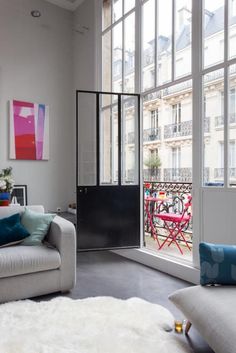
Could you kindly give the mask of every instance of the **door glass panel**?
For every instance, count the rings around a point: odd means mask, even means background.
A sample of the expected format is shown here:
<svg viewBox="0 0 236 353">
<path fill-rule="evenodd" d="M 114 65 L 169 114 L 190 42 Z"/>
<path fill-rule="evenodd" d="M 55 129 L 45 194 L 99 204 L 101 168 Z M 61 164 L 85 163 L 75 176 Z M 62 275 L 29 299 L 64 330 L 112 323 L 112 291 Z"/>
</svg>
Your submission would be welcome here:
<svg viewBox="0 0 236 353">
<path fill-rule="evenodd" d="M 175 68 L 176 72 L 176 78 L 178 78 L 191 73 L 191 52 L 192 30 L 192 0 L 176 0 L 176 26 L 175 30 L 176 38 L 175 48 L 176 52 Z"/>
<path fill-rule="evenodd" d="M 122 175 L 122 185 L 138 185 L 138 102 L 137 97 L 124 96 L 122 102 L 122 144 L 121 148 L 122 152 L 122 161 L 121 165 L 122 169 L 121 171 Z"/>
<path fill-rule="evenodd" d="M 203 79 L 204 85 L 204 117 L 203 126 L 205 127 L 207 123 L 211 130 L 211 138 L 204 128 L 204 134 L 203 138 L 204 144 L 203 159 L 204 163 L 204 175 L 207 171 L 208 178 L 204 178 L 204 186 L 224 186 L 224 80 L 224 69 L 219 69 L 221 70 L 213 71 L 205 75 Z"/>
<path fill-rule="evenodd" d="M 228 168 L 229 185 L 233 187 L 236 187 L 236 79 L 236 66 L 235 64 L 230 66 L 229 71 L 229 97 L 228 101 L 229 107 L 228 105 L 229 113 L 228 124 L 229 130 L 228 134 L 229 138 L 228 145 Z"/>
<path fill-rule="evenodd" d="M 78 138 L 78 185 L 85 186 L 96 185 L 96 94 L 79 93 L 78 96 L 78 132 L 77 130 Z"/>
<path fill-rule="evenodd" d="M 224 0 L 219 0 L 215 1 L 209 0 L 204 0 L 203 17 L 203 34 L 204 56 L 204 67 L 208 67 L 218 63 L 222 62 L 224 57 Z"/>
<path fill-rule="evenodd" d="M 110 92 L 111 90 L 111 31 L 108 31 L 107 33 L 103 35 L 102 42 L 102 86 L 104 91 Z M 105 95 L 101 98 L 103 98 L 103 105 L 107 105 L 110 104 L 110 95 Z"/>
<path fill-rule="evenodd" d="M 143 91 L 147 90 L 154 87 L 155 79 L 155 0 L 150 0 L 143 4 L 142 15 L 142 29 L 143 33 L 142 52 L 142 81 Z"/>
<path fill-rule="evenodd" d="M 122 78 L 123 67 L 122 62 L 122 53 L 123 49 L 122 36 L 122 23 L 120 23 L 114 27 L 113 32 L 113 45 L 112 52 L 113 50 L 112 59 L 112 84 L 113 92 L 121 92 L 122 90 L 123 83 Z M 114 98 L 118 98 L 115 95 Z"/>
<path fill-rule="evenodd" d="M 157 22 L 158 41 L 157 46 L 157 61 L 158 59 L 157 68 L 158 66 L 157 73 L 157 81 L 159 85 L 164 83 L 170 81 L 171 77 L 171 73 L 172 49 L 172 0 L 168 0 L 164 1 L 158 1 Z M 153 44 L 154 46 L 154 41 Z"/>
<path fill-rule="evenodd" d="M 117 121 L 118 117 L 118 109 L 117 103 L 107 107 L 102 108 L 100 112 L 100 185 L 113 185 L 117 184 L 118 180 L 118 125 Z M 102 101 L 106 100 L 104 97 Z M 99 97 L 105 96 L 104 94 Z M 109 100 L 111 101 L 112 96 Z"/>
</svg>

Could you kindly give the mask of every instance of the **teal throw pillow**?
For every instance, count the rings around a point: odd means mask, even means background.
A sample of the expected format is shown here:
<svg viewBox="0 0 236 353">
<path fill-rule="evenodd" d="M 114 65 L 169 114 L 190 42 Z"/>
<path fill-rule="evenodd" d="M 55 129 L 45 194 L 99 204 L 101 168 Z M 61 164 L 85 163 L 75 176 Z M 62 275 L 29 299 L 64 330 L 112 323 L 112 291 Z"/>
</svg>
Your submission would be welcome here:
<svg viewBox="0 0 236 353">
<path fill-rule="evenodd" d="M 232 245 L 215 244 L 205 243 L 200 243 L 199 247 L 200 259 L 200 281 L 201 285 L 213 284 L 236 285 L 236 246 Z"/>
<path fill-rule="evenodd" d="M 18 213 L 6 218 L 0 219 L 0 246 L 12 245 L 20 242 L 24 239 L 29 236 L 29 232 L 21 225 L 20 220 L 20 214 Z"/>
<path fill-rule="evenodd" d="M 23 241 L 22 245 L 39 245 L 41 244 L 49 229 L 50 225 L 52 221 L 55 216 L 55 214 L 47 214 L 35 212 L 26 208 L 21 218 L 21 222 L 23 226 L 27 229 L 30 234 L 28 238 Z"/>
</svg>

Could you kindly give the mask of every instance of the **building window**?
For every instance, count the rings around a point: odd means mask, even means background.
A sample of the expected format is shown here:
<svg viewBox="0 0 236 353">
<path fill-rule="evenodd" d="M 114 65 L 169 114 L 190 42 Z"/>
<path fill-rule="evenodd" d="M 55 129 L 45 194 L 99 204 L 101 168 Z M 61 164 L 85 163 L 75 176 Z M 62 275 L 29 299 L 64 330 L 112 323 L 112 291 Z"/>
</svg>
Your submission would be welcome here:
<svg viewBox="0 0 236 353">
<path fill-rule="evenodd" d="M 149 113 L 151 113 L 151 129 L 157 129 L 158 127 L 158 109 L 154 109 L 156 110 L 153 110 Z"/>
<path fill-rule="evenodd" d="M 173 147 L 172 150 L 172 169 L 176 170 L 180 169 L 181 163 L 181 148 L 179 147 Z"/>
</svg>

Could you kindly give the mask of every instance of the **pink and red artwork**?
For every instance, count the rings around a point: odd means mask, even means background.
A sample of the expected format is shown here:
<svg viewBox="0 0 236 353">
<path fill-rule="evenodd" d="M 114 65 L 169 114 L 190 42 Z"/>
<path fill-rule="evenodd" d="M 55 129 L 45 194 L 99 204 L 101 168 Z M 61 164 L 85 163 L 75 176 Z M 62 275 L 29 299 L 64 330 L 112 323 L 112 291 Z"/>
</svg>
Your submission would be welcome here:
<svg viewBox="0 0 236 353">
<path fill-rule="evenodd" d="M 49 121 L 48 106 L 44 105 L 14 100 L 10 102 L 10 159 L 27 160 L 49 160 Z"/>
</svg>

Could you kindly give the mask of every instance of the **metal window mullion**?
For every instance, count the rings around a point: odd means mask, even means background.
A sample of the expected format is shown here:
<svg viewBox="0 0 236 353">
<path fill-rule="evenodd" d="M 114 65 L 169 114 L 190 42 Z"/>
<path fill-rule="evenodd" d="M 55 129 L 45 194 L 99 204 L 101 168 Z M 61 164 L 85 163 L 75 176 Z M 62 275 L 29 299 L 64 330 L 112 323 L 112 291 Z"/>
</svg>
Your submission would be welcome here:
<svg viewBox="0 0 236 353">
<path fill-rule="evenodd" d="M 203 52 L 202 45 L 203 40 L 202 33 L 203 14 L 202 7 L 202 0 L 197 1 L 193 0 L 192 5 L 192 77 L 193 81 L 192 90 L 192 154 L 192 175 L 194 214 L 193 226 L 194 231 L 193 244 L 193 262 L 194 266 L 199 267 L 199 258 L 197 249 L 203 233 L 202 224 L 202 195 L 201 190 L 203 183 L 203 145 L 204 141 L 203 126 L 203 86 L 202 81 L 203 77 L 202 72 Z"/>
<path fill-rule="evenodd" d="M 125 19 L 123 19 L 122 24 L 122 87 L 121 91 L 124 92 L 125 85 L 124 84 L 125 74 L 124 70 L 125 72 Z M 121 1 L 123 1 L 122 5 L 123 3 L 123 12 L 124 10 L 124 0 Z"/>
<path fill-rule="evenodd" d="M 154 48 L 155 52 L 154 59 L 154 87 L 157 87 L 157 65 L 158 67 L 157 58 L 158 42 L 157 24 L 157 15 L 158 7 L 157 5 L 159 1 L 157 0 L 156 0 L 154 4 L 155 10 L 154 8 L 155 16 L 155 39 L 154 44 L 155 42 Z"/>
<path fill-rule="evenodd" d="M 229 180 L 228 159 L 228 133 L 229 135 L 228 126 L 228 99 L 229 83 L 228 74 L 229 70 L 229 66 L 227 65 L 228 55 L 228 4 L 228 0 L 225 0 L 224 19 L 224 61 L 225 65 L 224 72 L 224 188 L 228 188 L 229 184 Z"/>
<path fill-rule="evenodd" d="M 121 183 L 121 168 L 122 158 L 122 150 L 121 146 L 122 142 L 122 135 L 121 118 L 121 95 L 118 95 L 118 184 L 120 187 Z"/>
<path fill-rule="evenodd" d="M 96 93 L 96 168 L 97 166 L 96 171 L 97 175 L 96 176 L 96 183 L 98 187 L 100 184 L 100 131 L 101 133 L 100 125 L 101 121 L 100 120 L 100 97 L 99 93 Z"/>
<path fill-rule="evenodd" d="M 171 81 L 173 82 L 175 79 L 175 19 L 175 10 L 176 0 L 172 0 L 172 48 L 171 52 L 172 52 L 171 71 Z"/>
<path fill-rule="evenodd" d="M 142 64 L 142 44 L 141 46 L 142 40 L 142 31 L 141 10 L 141 4 L 139 0 L 136 0 L 135 13 L 135 55 L 134 59 L 135 67 L 135 92 L 141 92 L 142 87 L 141 84 Z"/>
</svg>

